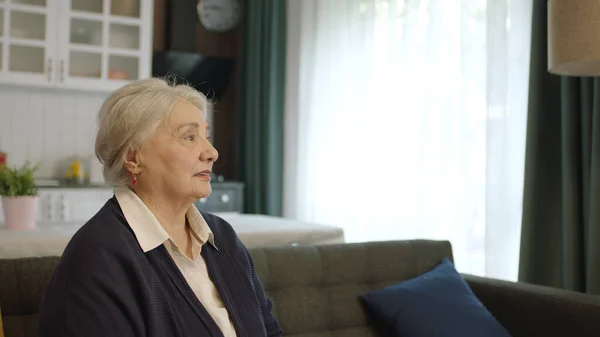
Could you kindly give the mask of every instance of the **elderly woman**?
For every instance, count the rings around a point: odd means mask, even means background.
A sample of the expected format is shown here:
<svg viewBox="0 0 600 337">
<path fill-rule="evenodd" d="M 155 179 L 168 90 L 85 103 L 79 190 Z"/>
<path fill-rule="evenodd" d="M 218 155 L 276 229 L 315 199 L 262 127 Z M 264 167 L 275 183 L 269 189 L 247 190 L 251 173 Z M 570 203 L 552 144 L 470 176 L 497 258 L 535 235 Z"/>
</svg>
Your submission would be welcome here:
<svg viewBox="0 0 600 337">
<path fill-rule="evenodd" d="M 113 197 L 73 237 L 65 250 L 46 291 L 39 315 L 40 336 L 154 336 L 158 337 L 179 336 L 281 336 L 283 332 L 271 312 L 271 304 L 255 272 L 251 256 L 230 225 L 215 215 L 198 211 L 192 203 L 211 193 L 210 172 L 219 155 L 209 140 L 207 123 L 203 114 L 210 108 L 204 95 L 185 85 L 173 85 L 156 78 L 134 82 L 114 92 L 104 103 L 99 112 L 99 127 L 95 147 L 97 156 L 103 165 L 106 181 L 117 186 Z"/>
</svg>

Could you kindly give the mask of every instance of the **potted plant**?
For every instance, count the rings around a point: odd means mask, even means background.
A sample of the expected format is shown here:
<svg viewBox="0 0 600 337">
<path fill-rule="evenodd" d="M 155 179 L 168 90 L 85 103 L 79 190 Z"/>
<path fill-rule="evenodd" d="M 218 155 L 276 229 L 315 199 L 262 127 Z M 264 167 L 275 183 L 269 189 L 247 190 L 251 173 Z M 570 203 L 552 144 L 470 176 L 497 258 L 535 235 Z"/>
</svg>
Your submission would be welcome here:
<svg viewBox="0 0 600 337">
<path fill-rule="evenodd" d="M 16 167 L 0 169 L 0 194 L 2 197 L 2 203 L 4 214 L 5 224 L 8 229 L 31 229 L 35 228 L 38 208 L 38 190 L 35 184 L 34 172 L 38 169 L 38 165 L 33 166 L 27 162 L 20 167 Z"/>
</svg>

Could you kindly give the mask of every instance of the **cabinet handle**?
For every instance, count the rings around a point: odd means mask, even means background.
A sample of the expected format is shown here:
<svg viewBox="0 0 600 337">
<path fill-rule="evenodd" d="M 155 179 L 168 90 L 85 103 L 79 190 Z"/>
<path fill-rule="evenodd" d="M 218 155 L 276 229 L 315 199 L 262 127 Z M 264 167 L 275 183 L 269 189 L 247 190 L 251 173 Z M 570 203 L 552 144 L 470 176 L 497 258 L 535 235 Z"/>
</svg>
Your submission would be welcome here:
<svg viewBox="0 0 600 337">
<path fill-rule="evenodd" d="M 60 64 L 60 72 L 61 76 L 60 81 L 61 83 L 64 82 L 65 72 L 64 63 L 64 59 L 61 59 Z"/>
<path fill-rule="evenodd" d="M 52 220 L 53 218 L 53 212 L 52 201 L 53 201 L 50 195 L 49 194 L 46 198 L 45 203 L 45 210 L 46 214 L 45 215 L 46 220 Z"/>
<path fill-rule="evenodd" d="M 47 74 L 48 82 L 51 82 L 52 80 L 52 58 L 48 58 L 47 69 Z M 2 0 L 0 0 L 1 3 Z"/>
</svg>

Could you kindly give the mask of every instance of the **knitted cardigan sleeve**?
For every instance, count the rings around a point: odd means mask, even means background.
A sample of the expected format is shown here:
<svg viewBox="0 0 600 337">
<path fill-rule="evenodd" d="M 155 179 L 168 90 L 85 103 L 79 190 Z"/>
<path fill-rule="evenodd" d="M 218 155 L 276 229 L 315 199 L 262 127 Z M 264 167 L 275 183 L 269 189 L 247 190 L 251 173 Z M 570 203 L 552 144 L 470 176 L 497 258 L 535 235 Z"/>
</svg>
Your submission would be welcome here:
<svg viewBox="0 0 600 337">
<path fill-rule="evenodd" d="M 255 271 L 254 264 L 251 254 L 246 250 L 247 256 L 250 263 L 255 291 L 260 304 L 265 326 L 266 331 L 268 337 L 279 337 L 283 336 L 283 331 L 278 322 L 272 313 L 272 302 L 266 294 L 263 285 Z"/>
<path fill-rule="evenodd" d="M 68 247 L 64 254 L 48 287 L 53 290 L 47 293 L 40 309 L 39 318 L 40 337 L 59 336 L 64 337 L 87 336 L 92 337 L 99 336 L 131 336 L 142 337 L 146 335 L 145 324 L 142 312 L 138 307 L 138 299 L 142 297 L 137 293 L 136 280 L 127 259 L 122 258 L 108 247 L 90 244 L 86 246 Z M 73 249 L 76 254 L 69 252 L 69 248 Z"/>
</svg>

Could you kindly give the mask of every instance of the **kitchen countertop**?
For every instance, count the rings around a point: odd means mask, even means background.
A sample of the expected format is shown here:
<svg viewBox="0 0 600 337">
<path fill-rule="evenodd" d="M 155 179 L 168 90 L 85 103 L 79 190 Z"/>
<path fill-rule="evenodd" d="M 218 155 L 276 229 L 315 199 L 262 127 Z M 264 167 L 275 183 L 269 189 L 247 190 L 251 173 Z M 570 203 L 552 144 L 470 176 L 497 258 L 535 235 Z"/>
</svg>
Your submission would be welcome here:
<svg viewBox="0 0 600 337">
<path fill-rule="evenodd" d="M 61 183 L 57 185 L 49 184 L 36 184 L 37 189 L 38 188 L 102 188 L 109 189 L 113 188 L 113 186 L 106 184 L 75 184 Z"/>
<path fill-rule="evenodd" d="M 343 243 L 345 238 L 343 228 L 299 221 L 278 217 L 260 215 L 220 212 L 214 214 L 218 215 L 231 224 L 240 239 L 248 248 L 291 245 Z M 4 227 L 0 227 L 0 259 L 48 256 L 60 256 L 73 235 L 83 226 L 85 222 L 45 223 L 40 221 L 34 230 L 9 230 Z"/>
<path fill-rule="evenodd" d="M 37 188 L 113 188 L 113 186 L 104 183 L 88 182 L 83 183 L 79 184 L 62 179 L 58 179 L 39 177 L 35 177 L 35 184 Z"/>
<path fill-rule="evenodd" d="M 72 222 L 68 223 L 54 224 L 42 223 L 38 223 L 36 228 L 32 230 L 8 230 L 5 226 L 0 227 L 0 258 L 16 258 L 60 255 L 65 248 L 66 244 L 77 230 L 82 227 L 84 223 L 77 223 Z"/>
</svg>

